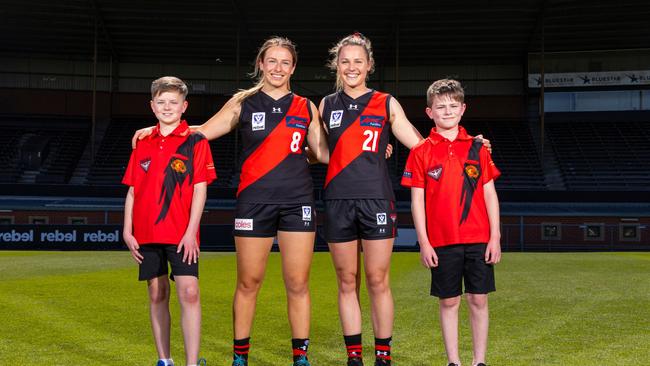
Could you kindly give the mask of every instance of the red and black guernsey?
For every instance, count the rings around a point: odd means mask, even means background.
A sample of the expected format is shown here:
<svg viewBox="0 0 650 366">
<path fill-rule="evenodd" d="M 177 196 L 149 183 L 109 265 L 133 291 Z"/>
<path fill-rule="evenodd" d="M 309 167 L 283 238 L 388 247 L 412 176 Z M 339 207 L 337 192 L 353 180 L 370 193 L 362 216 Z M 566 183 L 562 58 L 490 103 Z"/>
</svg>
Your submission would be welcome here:
<svg viewBox="0 0 650 366">
<path fill-rule="evenodd" d="M 195 184 L 203 182 L 209 183 L 217 178 L 208 142 L 202 134 L 191 132 L 186 122 L 182 121 L 176 129 L 166 136 L 161 136 L 158 124 L 151 135 L 140 141 L 132 153 L 122 183 L 134 187 L 133 224 L 133 233 L 139 244 L 178 244 L 186 231 L 190 217 Z"/>
<path fill-rule="evenodd" d="M 312 118 L 309 100 L 291 93 L 277 100 L 262 92 L 258 92 L 243 101 L 240 114 L 239 128 L 243 144 L 240 181 L 237 196 L 239 202 L 280 204 L 278 203 L 308 203 L 313 201 L 313 185 L 305 150 L 306 136 Z"/>
<path fill-rule="evenodd" d="M 389 140 L 390 120 L 389 104 L 391 95 L 373 90 L 355 99 L 341 91 L 330 95 L 324 98 L 323 120 L 327 127 L 330 158 L 325 184 L 325 199 L 380 199 L 395 200 L 385 158 L 385 153 Z"/>
</svg>

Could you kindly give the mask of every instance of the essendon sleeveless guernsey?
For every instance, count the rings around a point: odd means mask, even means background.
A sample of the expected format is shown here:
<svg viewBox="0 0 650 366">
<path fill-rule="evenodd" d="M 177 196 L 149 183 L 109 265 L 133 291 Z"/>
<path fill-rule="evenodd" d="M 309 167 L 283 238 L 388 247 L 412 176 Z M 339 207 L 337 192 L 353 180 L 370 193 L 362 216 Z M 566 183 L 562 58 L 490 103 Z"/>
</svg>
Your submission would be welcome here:
<svg viewBox="0 0 650 366">
<path fill-rule="evenodd" d="M 262 92 L 258 92 L 243 101 L 240 114 L 239 127 L 243 144 L 243 153 L 241 159 L 241 173 L 237 197 L 239 202 L 262 203 L 305 203 L 313 201 L 313 185 L 304 148 L 309 125 L 312 119 L 309 100 L 291 93 L 277 100 Z"/>
<path fill-rule="evenodd" d="M 388 172 L 385 153 L 389 139 L 389 109 L 390 95 L 375 91 L 371 91 L 355 99 L 342 92 L 332 94 L 324 98 L 324 108 L 322 117 L 328 129 L 328 141 L 330 153 L 330 159 L 325 184 L 325 199 L 383 199 L 394 200 L 394 195 Z"/>
</svg>

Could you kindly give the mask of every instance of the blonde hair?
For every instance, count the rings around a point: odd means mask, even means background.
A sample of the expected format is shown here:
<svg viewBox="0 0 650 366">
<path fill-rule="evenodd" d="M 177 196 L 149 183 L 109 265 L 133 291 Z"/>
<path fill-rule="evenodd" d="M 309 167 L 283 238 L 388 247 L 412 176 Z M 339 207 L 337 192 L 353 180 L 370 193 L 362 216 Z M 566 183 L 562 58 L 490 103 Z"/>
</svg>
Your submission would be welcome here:
<svg viewBox="0 0 650 366">
<path fill-rule="evenodd" d="M 172 76 L 164 76 L 153 81 L 151 85 L 151 95 L 153 99 L 162 93 L 172 91 L 177 92 L 182 95 L 183 99 L 187 98 L 188 92 L 188 88 L 186 84 L 180 79 L 176 77 Z"/>
<path fill-rule="evenodd" d="M 451 99 L 464 104 L 464 90 L 460 82 L 456 80 L 452 79 L 441 79 L 432 83 L 429 87 L 427 91 L 427 105 L 430 109 L 432 107 L 434 96 L 441 96 L 448 95 Z"/>
<path fill-rule="evenodd" d="M 336 72 L 336 90 L 339 91 L 343 89 L 344 83 L 338 72 L 338 60 L 341 49 L 346 46 L 361 46 L 365 51 L 370 67 L 369 74 L 373 73 L 375 68 L 371 41 L 362 34 L 356 31 L 354 34 L 349 35 L 338 41 L 336 45 L 329 50 L 331 58 L 327 65 L 332 71 Z"/>
<path fill-rule="evenodd" d="M 266 51 L 272 47 L 282 47 L 286 49 L 291 53 L 293 60 L 293 65 L 295 66 L 297 62 L 297 55 L 296 48 L 293 42 L 284 37 L 274 36 L 265 41 L 259 49 L 255 60 L 254 71 L 249 75 L 253 78 L 257 78 L 256 85 L 248 89 L 239 90 L 234 96 L 235 100 L 240 103 L 247 98 L 260 91 L 264 85 L 263 71 L 260 69 L 259 65 L 264 59 Z M 290 84 L 287 85 L 290 89 Z"/>
</svg>

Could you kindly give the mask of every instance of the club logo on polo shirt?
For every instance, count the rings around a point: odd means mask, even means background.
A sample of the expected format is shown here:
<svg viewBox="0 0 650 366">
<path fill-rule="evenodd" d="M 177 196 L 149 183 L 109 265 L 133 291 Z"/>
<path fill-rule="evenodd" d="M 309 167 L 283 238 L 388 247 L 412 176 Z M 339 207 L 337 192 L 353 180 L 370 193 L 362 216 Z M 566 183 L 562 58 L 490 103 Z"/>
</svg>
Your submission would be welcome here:
<svg viewBox="0 0 650 366">
<path fill-rule="evenodd" d="M 234 227 L 235 230 L 246 231 L 252 231 L 253 229 L 253 219 L 249 219 L 235 218 L 235 222 Z"/>
<path fill-rule="evenodd" d="M 387 223 L 387 216 L 385 212 L 383 213 L 377 213 L 376 215 L 377 225 L 386 225 Z"/>
<path fill-rule="evenodd" d="M 343 114 L 343 110 L 336 110 L 331 112 L 329 123 L 329 128 L 337 128 L 341 126 L 341 123 Z"/>
<path fill-rule="evenodd" d="M 429 176 L 437 181 L 440 179 L 442 172 L 442 166 L 439 165 L 439 166 L 434 167 L 433 169 L 428 171 L 427 174 Z"/>
<path fill-rule="evenodd" d="M 151 162 L 151 158 L 148 157 L 140 161 L 140 164 L 141 168 L 146 172 L 144 173 L 148 172 L 149 167 Z"/>
<path fill-rule="evenodd" d="M 310 206 L 302 206 L 302 220 L 305 221 L 311 221 L 312 219 L 312 207 Z"/>
<path fill-rule="evenodd" d="M 390 217 L 393 223 L 395 223 L 397 218 L 397 214 L 393 213 L 392 214 L 391 212 Z"/>
<path fill-rule="evenodd" d="M 254 112 L 256 113 L 252 113 L 252 131 L 257 131 L 266 129 L 265 128 L 265 112 Z"/>
<path fill-rule="evenodd" d="M 474 165 L 469 164 L 465 166 L 465 173 L 466 173 L 468 177 L 475 179 L 478 178 L 479 174 L 477 167 Z"/>
</svg>

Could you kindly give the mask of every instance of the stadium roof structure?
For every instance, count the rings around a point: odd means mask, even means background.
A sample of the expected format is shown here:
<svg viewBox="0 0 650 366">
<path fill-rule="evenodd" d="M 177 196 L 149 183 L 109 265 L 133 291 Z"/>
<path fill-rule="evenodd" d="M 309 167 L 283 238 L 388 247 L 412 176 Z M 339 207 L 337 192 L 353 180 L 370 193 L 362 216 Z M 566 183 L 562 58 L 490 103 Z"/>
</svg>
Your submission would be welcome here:
<svg viewBox="0 0 650 366">
<path fill-rule="evenodd" d="M 0 55 L 34 57 L 38 55 L 71 59 L 92 59 L 96 32 L 99 59 L 125 62 L 159 62 L 162 57 L 168 62 L 204 64 L 236 64 L 238 56 L 243 64 L 250 63 L 261 41 L 272 35 L 286 36 L 298 44 L 301 63 L 309 65 L 323 65 L 327 59 L 327 51 L 337 39 L 355 31 L 361 31 L 373 41 L 377 61 L 383 65 L 409 65 L 463 63 L 523 63 L 528 53 L 541 51 L 543 42 L 545 52 L 609 50 L 650 48 L 650 3 L 646 0 L 599 1 L 595 0 L 524 0 L 448 2 L 411 0 L 388 1 L 237 1 L 189 0 L 185 1 L 155 0 L 28 0 L 16 1 L 0 0 Z"/>
</svg>

